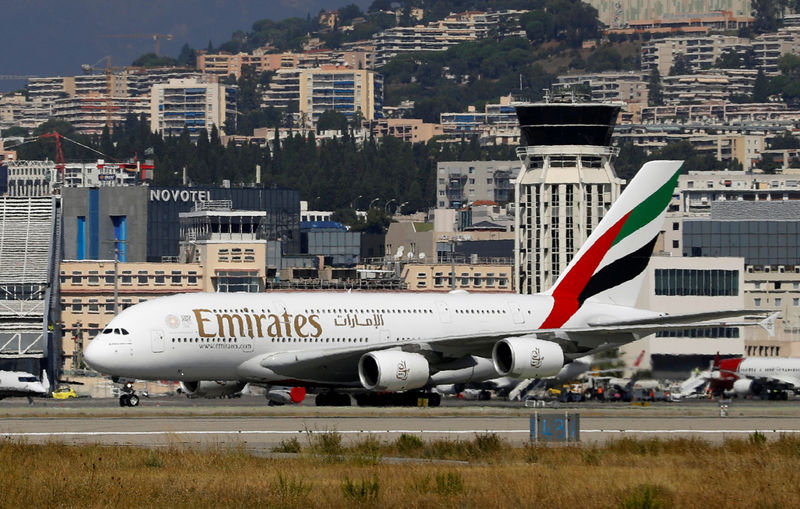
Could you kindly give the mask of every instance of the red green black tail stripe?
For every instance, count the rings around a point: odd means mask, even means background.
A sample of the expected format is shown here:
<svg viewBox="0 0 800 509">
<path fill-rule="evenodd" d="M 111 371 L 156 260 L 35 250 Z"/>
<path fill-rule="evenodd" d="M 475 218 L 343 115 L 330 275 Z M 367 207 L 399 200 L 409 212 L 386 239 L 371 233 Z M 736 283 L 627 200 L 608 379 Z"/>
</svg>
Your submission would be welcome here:
<svg viewBox="0 0 800 509">
<path fill-rule="evenodd" d="M 609 264 L 595 274 L 595 272 L 610 248 L 651 222 L 657 218 L 667 207 L 680 174 L 680 169 L 657 190 L 619 220 L 606 231 L 570 266 L 569 270 L 557 284 L 552 293 L 554 300 L 554 306 L 541 328 L 556 328 L 562 326 L 580 307 L 586 299 L 603 291 L 612 288 L 632 279 L 641 273 L 647 266 L 656 238 L 651 239 L 633 252 Z"/>
</svg>

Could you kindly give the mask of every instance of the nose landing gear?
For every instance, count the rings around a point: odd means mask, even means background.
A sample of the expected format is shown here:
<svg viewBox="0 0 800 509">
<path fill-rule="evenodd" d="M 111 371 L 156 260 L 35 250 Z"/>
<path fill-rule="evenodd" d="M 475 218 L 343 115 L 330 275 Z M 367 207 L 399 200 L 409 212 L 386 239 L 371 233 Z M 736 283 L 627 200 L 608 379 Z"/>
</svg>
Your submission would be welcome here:
<svg viewBox="0 0 800 509">
<path fill-rule="evenodd" d="M 139 405 L 139 398 L 136 392 L 133 388 L 133 383 L 129 381 L 123 385 L 120 389 L 121 394 L 119 398 L 119 403 L 120 407 L 135 407 Z"/>
</svg>

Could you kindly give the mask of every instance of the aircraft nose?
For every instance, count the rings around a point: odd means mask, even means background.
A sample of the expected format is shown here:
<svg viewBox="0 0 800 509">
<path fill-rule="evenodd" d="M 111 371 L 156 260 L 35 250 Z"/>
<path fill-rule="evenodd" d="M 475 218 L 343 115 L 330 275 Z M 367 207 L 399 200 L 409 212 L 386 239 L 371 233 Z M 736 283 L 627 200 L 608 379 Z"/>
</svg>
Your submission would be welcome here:
<svg viewBox="0 0 800 509">
<path fill-rule="evenodd" d="M 89 344 L 84 353 L 84 359 L 88 366 L 99 372 L 106 372 L 110 362 L 112 353 L 105 338 L 96 338 Z"/>
</svg>

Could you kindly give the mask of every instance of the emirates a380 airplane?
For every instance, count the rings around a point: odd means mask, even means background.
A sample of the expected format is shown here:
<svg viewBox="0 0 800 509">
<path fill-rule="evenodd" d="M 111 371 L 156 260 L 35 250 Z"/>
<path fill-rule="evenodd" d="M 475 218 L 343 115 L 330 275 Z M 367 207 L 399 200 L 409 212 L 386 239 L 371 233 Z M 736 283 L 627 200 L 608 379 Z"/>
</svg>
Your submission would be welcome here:
<svg viewBox="0 0 800 509">
<path fill-rule="evenodd" d="M 240 390 L 244 384 L 309 387 L 321 390 L 316 404 L 350 405 L 350 393 L 415 393 L 438 384 L 464 383 L 506 376 L 525 379 L 552 376 L 573 359 L 614 348 L 663 329 L 751 325 L 753 321 L 721 322 L 723 318 L 745 315 L 744 310 L 675 315 L 633 308 L 642 280 L 680 172 L 681 161 L 656 161 L 645 164 L 596 228 L 551 289 L 538 295 L 392 292 L 317 292 L 180 294 L 147 301 L 122 311 L 90 344 L 84 356 L 91 368 L 116 378 L 181 381 L 190 392 L 224 394 Z M 139 399 L 131 393 L 122 396 L 119 404 L 135 406 Z M 429 404 L 438 404 L 434 394 Z"/>
</svg>

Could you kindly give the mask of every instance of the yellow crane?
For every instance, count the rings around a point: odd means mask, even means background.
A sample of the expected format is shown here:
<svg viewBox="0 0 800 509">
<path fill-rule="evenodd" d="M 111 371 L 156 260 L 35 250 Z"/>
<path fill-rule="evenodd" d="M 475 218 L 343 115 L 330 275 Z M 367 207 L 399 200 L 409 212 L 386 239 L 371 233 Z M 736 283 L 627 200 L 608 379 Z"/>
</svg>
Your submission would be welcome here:
<svg viewBox="0 0 800 509">
<path fill-rule="evenodd" d="M 160 49 L 160 40 L 173 40 L 173 34 L 149 33 L 135 33 L 133 34 L 101 34 L 100 37 L 105 38 L 140 38 L 151 39 L 155 41 L 155 55 L 159 57 Z"/>
</svg>

